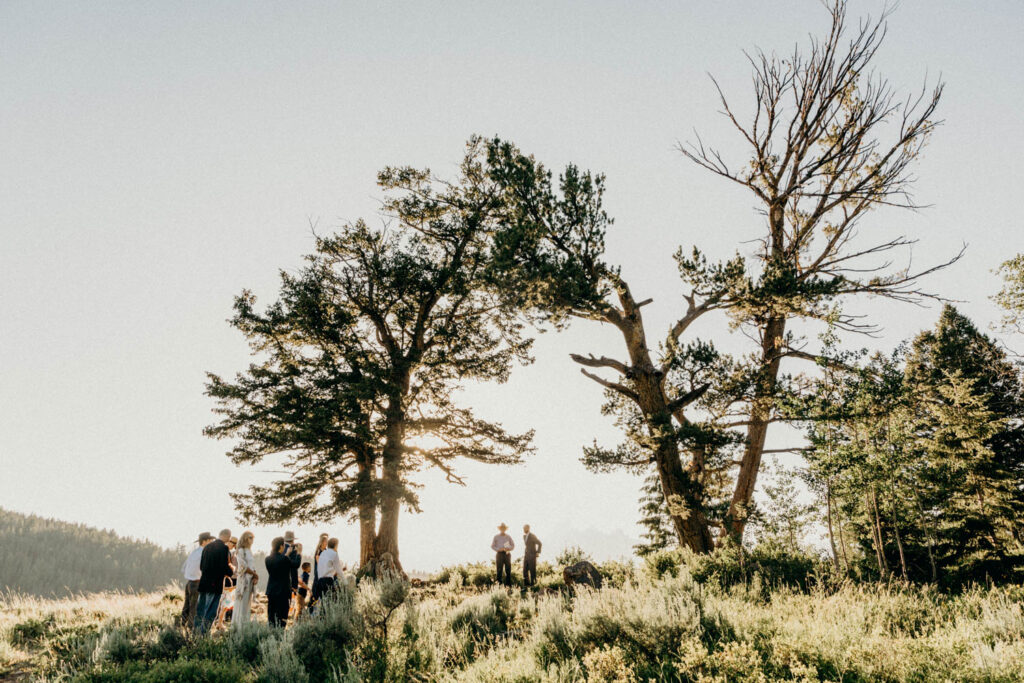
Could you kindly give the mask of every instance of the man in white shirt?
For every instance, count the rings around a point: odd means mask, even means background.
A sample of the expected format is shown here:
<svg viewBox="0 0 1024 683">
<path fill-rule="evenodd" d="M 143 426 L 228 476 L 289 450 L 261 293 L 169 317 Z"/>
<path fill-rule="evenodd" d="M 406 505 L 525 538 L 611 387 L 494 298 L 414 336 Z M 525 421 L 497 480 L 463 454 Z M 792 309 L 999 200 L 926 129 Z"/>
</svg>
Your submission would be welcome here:
<svg viewBox="0 0 1024 683">
<path fill-rule="evenodd" d="M 327 548 L 321 551 L 317 564 L 318 582 L 322 585 L 318 595 L 322 596 L 327 592 L 333 590 L 337 585 L 338 580 L 344 578 L 344 569 L 337 551 L 338 538 L 330 538 L 327 544 Z"/>
<path fill-rule="evenodd" d="M 497 582 L 502 583 L 507 586 L 511 586 L 511 552 L 514 548 L 514 542 L 511 536 L 506 533 L 508 526 L 502 522 L 498 527 L 500 533 L 493 538 L 491 549 L 496 552 L 496 560 Z"/>
<path fill-rule="evenodd" d="M 182 568 L 185 581 L 185 591 L 181 619 L 182 626 L 188 629 L 193 628 L 198 598 L 198 587 L 201 576 L 200 563 L 203 549 L 214 537 L 208 532 L 202 532 L 197 539 L 197 546 L 188 556 Z"/>
</svg>

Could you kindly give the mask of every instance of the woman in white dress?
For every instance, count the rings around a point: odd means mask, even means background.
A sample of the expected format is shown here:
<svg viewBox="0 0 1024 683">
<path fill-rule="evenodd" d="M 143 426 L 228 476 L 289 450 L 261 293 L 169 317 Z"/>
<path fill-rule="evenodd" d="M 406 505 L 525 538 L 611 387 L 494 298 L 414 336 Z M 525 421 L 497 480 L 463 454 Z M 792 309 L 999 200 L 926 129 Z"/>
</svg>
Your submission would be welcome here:
<svg viewBox="0 0 1024 683">
<path fill-rule="evenodd" d="M 232 625 L 250 622 L 251 613 L 251 601 L 257 579 L 254 556 L 251 549 L 254 538 L 253 532 L 245 531 L 239 540 L 236 555 L 236 569 L 237 585 L 234 592 L 234 606 L 232 618 Z"/>
</svg>

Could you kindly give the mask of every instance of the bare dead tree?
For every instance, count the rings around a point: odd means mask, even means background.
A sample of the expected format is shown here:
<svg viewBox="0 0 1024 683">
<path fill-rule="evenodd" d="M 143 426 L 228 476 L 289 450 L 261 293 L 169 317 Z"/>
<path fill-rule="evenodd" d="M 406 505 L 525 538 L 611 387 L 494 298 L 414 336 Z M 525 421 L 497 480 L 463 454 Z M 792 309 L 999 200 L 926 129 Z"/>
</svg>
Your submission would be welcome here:
<svg viewBox="0 0 1024 683">
<path fill-rule="evenodd" d="M 909 251 L 915 240 L 878 231 L 869 235 L 862 229 L 871 210 L 881 207 L 919 208 L 910 192 L 915 179 L 912 167 L 938 123 L 934 116 L 943 92 L 942 82 L 908 97 L 899 97 L 889 82 L 874 72 L 872 63 L 885 37 L 888 11 L 876 21 L 862 21 L 851 32 L 845 0 L 830 5 L 831 26 L 825 39 L 811 38 L 809 49 L 796 48 L 786 57 L 760 52 L 748 56 L 753 72 L 754 111 L 751 117 L 739 116 L 714 78 L 723 113 L 750 153 L 736 164 L 699 138 L 679 150 L 695 164 L 752 192 L 766 220 L 755 257 L 759 268 L 745 291 L 716 294 L 736 321 L 750 331 L 759 348 L 753 393 L 743 405 L 746 440 L 728 513 L 728 531 L 736 539 L 742 538 L 769 426 L 774 419 L 781 362 L 787 357 L 815 361 L 821 357 L 796 348 L 790 324 L 798 319 L 823 319 L 841 330 L 871 333 L 878 327 L 843 310 L 840 302 L 854 295 L 872 295 L 915 304 L 937 296 L 920 288 L 920 279 L 960 258 L 921 269 L 912 268 Z M 907 264 L 896 268 L 894 259 L 905 253 Z"/>
</svg>

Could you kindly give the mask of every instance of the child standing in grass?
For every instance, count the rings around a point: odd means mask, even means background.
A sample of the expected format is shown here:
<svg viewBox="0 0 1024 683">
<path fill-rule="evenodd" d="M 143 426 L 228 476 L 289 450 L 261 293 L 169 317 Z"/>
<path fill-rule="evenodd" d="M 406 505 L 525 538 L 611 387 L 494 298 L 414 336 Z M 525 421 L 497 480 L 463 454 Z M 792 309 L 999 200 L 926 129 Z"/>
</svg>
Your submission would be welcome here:
<svg viewBox="0 0 1024 683">
<path fill-rule="evenodd" d="M 307 561 L 302 563 L 301 568 L 301 574 L 298 581 L 297 597 L 297 605 L 296 614 L 301 614 L 305 607 L 307 598 L 310 588 L 308 583 L 310 578 L 311 563 Z"/>
</svg>

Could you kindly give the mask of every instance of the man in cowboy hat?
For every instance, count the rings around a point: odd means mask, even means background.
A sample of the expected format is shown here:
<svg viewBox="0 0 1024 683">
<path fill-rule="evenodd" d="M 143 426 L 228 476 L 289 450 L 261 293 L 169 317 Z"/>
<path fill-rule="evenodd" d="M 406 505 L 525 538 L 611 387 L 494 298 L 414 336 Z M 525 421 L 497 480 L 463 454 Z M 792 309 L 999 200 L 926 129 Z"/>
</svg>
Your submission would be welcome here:
<svg viewBox="0 0 1024 683">
<path fill-rule="evenodd" d="M 209 631 L 217 616 L 222 596 L 225 577 L 231 575 L 230 554 L 227 544 L 231 538 L 230 529 L 223 529 L 216 538 L 206 544 L 200 557 L 200 569 L 201 575 L 197 589 L 198 597 L 194 624 L 196 633 L 203 635 Z"/>
<path fill-rule="evenodd" d="M 498 527 L 500 533 L 494 537 L 491 548 L 496 552 L 496 560 L 497 582 L 509 586 L 511 585 L 511 552 L 514 548 L 513 538 L 506 533 L 508 526 L 502 522 Z"/>
<path fill-rule="evenodd" d="M 181 625 L 187 629 L 193 629 L 198 599 L 198 588 L 201 575 L 200 564 L 203 548 L 214 538 L 210 532 L 201 532 L 196 541 L 197 545 L 188 556 L 182 568 L 185 581 L 185 591 L 181 617 Z"/>
</svg>

